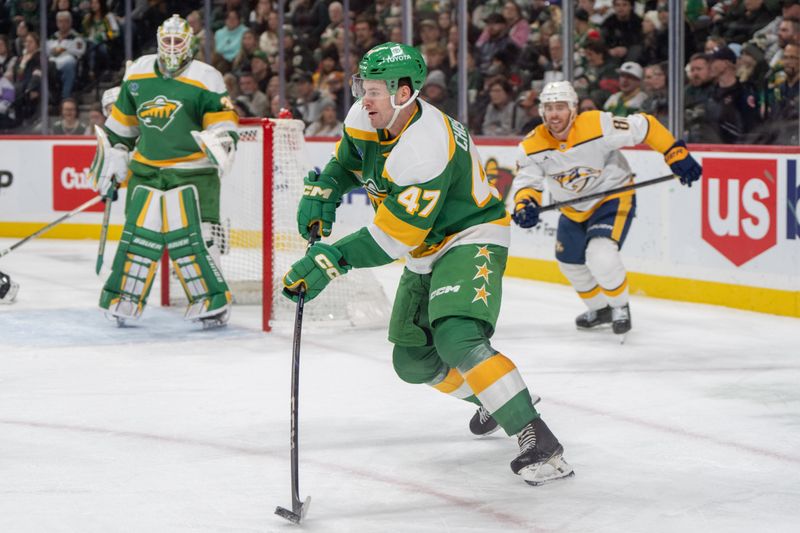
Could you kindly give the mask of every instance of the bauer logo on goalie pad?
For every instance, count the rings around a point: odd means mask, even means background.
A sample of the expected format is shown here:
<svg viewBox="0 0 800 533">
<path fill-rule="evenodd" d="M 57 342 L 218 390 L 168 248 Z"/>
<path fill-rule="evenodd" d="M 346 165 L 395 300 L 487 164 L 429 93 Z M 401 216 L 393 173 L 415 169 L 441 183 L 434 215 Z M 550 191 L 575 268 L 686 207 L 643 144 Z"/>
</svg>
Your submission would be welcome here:
<svg viewBox="0 0 800 533">
<path fill-rule="evenodd" d="M 153 99 L 142 104 L 137 111 L 141 123 L 148 127 L 154 128 L 163 131 L 172 121 L 183 105 L 180 101 L 167 99 L 165 96 L 159 95 Z"/>
<path fill-rule="evenodd" d="M 314 198 L 312 197 L 321 197 L 325 199 L 329 199 L 333 191 L 331 188 L 324 189 L 318 186 L 306 185 L 304 186 L 303 195 Z"/>
<path fill-rule="evenodd" d="M 447 286 L 441 287 L 435 290 L 430 293 L 429 301 L 441 295 L 449 293 L 458 293 L 461 286 L 457 285 L 458 286 Z"/>
</svg>

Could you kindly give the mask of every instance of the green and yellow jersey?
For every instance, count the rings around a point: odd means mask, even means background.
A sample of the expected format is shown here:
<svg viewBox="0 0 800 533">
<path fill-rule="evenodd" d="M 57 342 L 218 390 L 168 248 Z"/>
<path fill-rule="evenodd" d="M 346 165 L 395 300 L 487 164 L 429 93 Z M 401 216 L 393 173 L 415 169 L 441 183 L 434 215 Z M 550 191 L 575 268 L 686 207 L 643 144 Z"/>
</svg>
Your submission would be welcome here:
<svg viewBox="0 0 800 533">
<path fill-rule="evenodd" d="M 221 74 L 211 66 L 196 60 L 192 61 L 180 75 L 174 78 L 164 77 L 158 68 L 156 55 L 147 55 L 140 58 L 127 69 L 121 87 L 120 94 L 106 122 L 105 128 L 113 145 L 121 143 L 133 151 L 129 168 L 135 173 L 154 168 L 197 169 L 213 168 L 213 164 L 207 159 L 189 132 L 209 129 L 228 130 L 236 137 L 238 117 L 227 94 Z"/>
<path fill-rule="evenodd" d="M 322 174 L 334 177 L 343 193 L 360 186 L 365 188 L 375 209 L 375 217 L 368 226 L 336 243 L 347 262 L 355 267 L 377 266 L 407 255 L 407 268 L 414 272 L 424 274 L 430 272 L 434 261 L 453 246 L 476 243 L 508 246 L 510 218 L 497 190 L 489 183 L 473 140 L 464 126 L 424 101 L 416 100 L 415 111 L 398 136 L 390 140 L 385 130 L 376 131 L 370 124 L 368 115 L 359 101 L 353 105 L 345 119 L 343 136 Z"/>
</svg>

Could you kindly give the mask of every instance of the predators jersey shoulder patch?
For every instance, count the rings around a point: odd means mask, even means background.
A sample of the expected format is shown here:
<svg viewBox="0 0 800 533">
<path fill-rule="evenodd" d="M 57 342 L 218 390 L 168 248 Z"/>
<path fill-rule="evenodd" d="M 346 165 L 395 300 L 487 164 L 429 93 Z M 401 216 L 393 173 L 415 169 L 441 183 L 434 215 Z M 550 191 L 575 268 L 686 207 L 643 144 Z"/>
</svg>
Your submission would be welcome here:
<svg viewBox="0 0 800 533">
<path fill-rule="evenodd" d="M 183 106 L 181 101 L 168 99 L 166 96 L 160 95 L 152 99 L 141 104 L 137 110 L 137 114 L 141 125 L 163 131 L 174 119 Z"/>
</svg>

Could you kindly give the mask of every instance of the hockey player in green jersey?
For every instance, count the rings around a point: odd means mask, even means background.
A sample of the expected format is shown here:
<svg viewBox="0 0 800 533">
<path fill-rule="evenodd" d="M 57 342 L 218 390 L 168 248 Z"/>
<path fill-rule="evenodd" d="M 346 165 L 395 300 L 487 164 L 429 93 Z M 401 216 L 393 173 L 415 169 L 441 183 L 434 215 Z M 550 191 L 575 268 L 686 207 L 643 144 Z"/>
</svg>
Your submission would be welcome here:
<svg viewBox="0 0 800 533">
<path fill-rule="evenodd" d="M 202 321 L 204 325 L 222 325 L 227 321 L 231 300 L 230 292 L 219 268 L 219 251 L 214 244 L 212 231 L 219 222 L 220 176 L 230 167 L 238 138 L 235 131 L 238 121 L 220 73 L 211 66 L 192 59 L 190 53 L 192 32 L 185 20 L 174 14 L 158 28 L 158 54 L 141 57 L 127 68 L 118 96 L 103 129 L 98 131 L 98 148 L 90 173 L 96 190 L 111 200 L 116 198 L 116 186 L 127 183 L 126 217 L 122 235 L 112 266 L 112 271 L 102 290 L 99 306 L 120 323 L 141 316 L 162 254 L 166 248 L 189 301 L 184 318 Z"/>
<path fill-rule="evenodd" d="M 510 218 L 497 191 L 489 184 L 475 145 L 464 126 L 417 97 L 428 73 L 423 58 L 416 49 L 399 43 L 385 43 L 369 50 L 359 64 L 359 75 L 353 78 L 353 92 L 357 100 L 346 117 L 342 140 L 337 144 L 333 158 L 320 173 L 309 173 L 298 209 L 299 232 L 307 239 L 311 227 L 318 225 L 324 237 L 330 234 L 337 206 L 345 192 L 364 186 L 376 211 L 371 224 L 333 244 L 318 242 L 284 275 L 284 295 L 296 300 L 299 287 L 305 287 L 307 301 L 315 298 L 336 276 L 345 275 L 351 269 L 384 265 L 404 256 L 407 262 L 398 286 L 389 328 L 389 340 L 394 344 L 393 365 L 400 378 L 412 384 L 427 384 L 447 394 L 478 404 L 487 416 L 470 425 L 474 432 L 486 433 L 496 421 L 508 434 L 517 436 L 520 450 L 510 467 L 533 486 L 573 474 L 572 469 L 562 458 L 563 448 L 537 412 L 525 382 L 512 361 L 492 347 L 490 342 L 499 312 L 510 230 Z"/>
</svg>

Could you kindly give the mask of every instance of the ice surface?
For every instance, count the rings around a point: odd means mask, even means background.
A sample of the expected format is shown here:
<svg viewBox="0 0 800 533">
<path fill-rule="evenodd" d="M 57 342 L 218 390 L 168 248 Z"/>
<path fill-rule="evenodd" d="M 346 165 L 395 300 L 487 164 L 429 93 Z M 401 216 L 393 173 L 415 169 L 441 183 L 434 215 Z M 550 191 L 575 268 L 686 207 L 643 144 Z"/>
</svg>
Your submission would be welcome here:
<svg viewBox="0 0 800 533">
<path fill-rule="evenodd" d="M 474 409 L 423 386 L 406 385 L 395 376 L 385 330 L 341 331 L 306 325 L 302 348 L 300 421 L 300 497 L 312 496 L 310 512 L 300 529 L 318 532 L 722 532 L 739 531 L 792 532 L 800 530 L 800 320 L 708 306 L 632 297 L 633 330 L 622 347 L 609 331 L 578 332 L 572 323 L 582 306 L 569 287 L 508 279 L 494 346 L 516 362 L 532 390 L 542 396 L 541 412 L 566 449 L 565 458 L 575 467 L 576 477 L 541 487 L 526 486 L 507 466 L 517 451 L 515 440 L 498 433 L 486 439 L 473 439 L 466 426 Z M 95 308 L 102 281 L 93 275 L 96 242 L 38 240 L 0 260 L 0 268 L 21 284 L 17 303 L 0 309 L 0 532 L 292 532 L 299 528 L 272 514 L 276 505 L 290 506 L 288 429 L 291 332 L 286 330 L 260 334 L 256 308 L 235 308 L 229 328 L 208 332 L 182 320 L 179 310 L 150 306 L 136 327 L 119 329 Z M 393 265 L 376 271 L 391 294 L 400 270 Z M 0 239 L 0 249 L 14 242 Z"/>
</svg>

